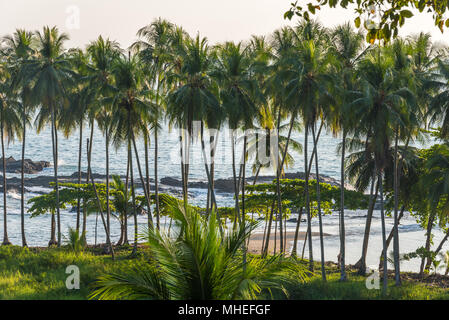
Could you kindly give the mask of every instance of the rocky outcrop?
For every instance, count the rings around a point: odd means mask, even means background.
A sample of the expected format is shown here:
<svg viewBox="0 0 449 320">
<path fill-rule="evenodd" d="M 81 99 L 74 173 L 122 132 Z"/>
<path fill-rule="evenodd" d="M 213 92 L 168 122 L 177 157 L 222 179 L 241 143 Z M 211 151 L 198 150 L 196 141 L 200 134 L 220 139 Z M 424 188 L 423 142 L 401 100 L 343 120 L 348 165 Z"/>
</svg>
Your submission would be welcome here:
<svg viewBox="0 0 449 320">
<path fill-rule="evenodd" d="M 45 168 L 50 166 L 50 162 L 46 161 L 33 161 L 30 159 L 25 159 L 24 162 L 24 173 L 29 174 L 35 174 L 41 171 Z M 6 172 L 13 173 L 21 173 L 22 167 L 22 160 L 16 160 L 12 157 L 8 157 L 7 159 L 6 157 Z M 0 170 L 3 170 L 3 158 L 0 158 Z"/>
<path fill-rule="evenodd" d="M 234 181 L 232 177 L 225 179 L 216 179 L 214 182 L 216 192 L 223 192 L 230 193 L 234 192 Z M 182 187 L 182 182 L 180 179 L 171 177 L 165 177 L 160 179 L 160 183 L 167 186 L 178 187 Z M 339 181 L 331 177 L 324 175 L 320 175 L 320 182 L 329 184 L 333 186 L 340 186 Z M 194 188 L 207 189 L 208 185 L 207 181 L 189 181 L 188 188 Z M 285 178 L 288 179 L 305 179 L 305 174 L 302 172 L 298 172 L 296 173 L 286 173 Z M 256 183 L 271 183 L 277 177 L 273 176 L 259 176 Z M 252 184 L 255 178 L 254 176 L 246 179 L 248 184 Z M 316 179 L 316 175 L 311 173 L 310 175 L 310 179 Z"/>
</svg>

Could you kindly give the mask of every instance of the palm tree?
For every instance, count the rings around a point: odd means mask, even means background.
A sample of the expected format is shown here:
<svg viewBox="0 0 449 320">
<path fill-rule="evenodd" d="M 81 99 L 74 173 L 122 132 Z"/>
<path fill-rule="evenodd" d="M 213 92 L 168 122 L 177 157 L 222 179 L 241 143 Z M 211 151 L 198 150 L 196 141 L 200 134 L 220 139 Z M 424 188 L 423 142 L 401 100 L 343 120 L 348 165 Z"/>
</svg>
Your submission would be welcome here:
<svg viewBox="0 0 449 320">
<path fill-rule="evenodd" d="M 139 53 L 141 59 L 149 73 L 148 86 L 155 91 L 154 102 L 155 106 L 153 114 L 149 122 L 154 135 L 154 166 L 156 225 L 160 229 L 160 220 L 158 174 L 158 135 L 161 129 L 160 121 L 162 117 L 165 103 L 164 98 L 164 90 L 166 86 L 166 72 L 168 69 L 170 61 L 170 55 L 169 53 L 172 42 L 174 25 L 166 20 L 159 18 L 148 25 L 138 30 L 137 35 L 141 40 L 135 42 L 131 47 L 136 49 Z M 149 138 L 148 134 L 144 130 L 145 151 L 148 159 Z M 149 193 L 150 188 L 149 175 L 148 160 L 146 160 L 146 172 L 147 188 Z"/>
<path fill-rule="evenodd" d="M 112 107 L 112 118 L 110 131 L 112 136 L 113 143 L 117 149 L 124 141 L 127 145 L 129 166 L 134 212 L 134 245 L 133 252 L 135 253 L 137 249 L 138 232 L 137 227 L 137 211 L 135 203 L 135 192 L 133 175 L 132 156 L 132 149 L 134 149 L 134 153 L 147 205 L 150 206 L 150 199 L 142 173 L 140 162 L 135 141 L 135 137 L 144 126 L 142 122 L 144 120 L 141 115 L 146 113 L 148 109 L 153 105 L 146 99 L 148 92 L 143 85 L 143 80 L 142 70 L 139 66 L 137 56 L 131 56 L 130 53 L 128 58 L 122 56 L 116 59 L 113 66 L 112 71 L 114 82 L 111 88 L 112 93 L 110 103 Z M 149 224 L 151 229 L 153 226 L 153 220 L 151 215 L 149 215 Z"/>
<path fill-rule="evenodd" d="M 375 169 L 379 185 L 380 192 L 381 210 L 382 232 L 384 256 L 384 276 L 383 289 L 386 293 L 387 285 L 387 266 L 386 247 L 385 220 L 383 206 L 383 176 L 385 168 L 387 164 L 387 156 L 391 143 L 391 138 L 395 129 L 401 118 L 404 105 L 414 105 L 415 103 L 413 94 L 408 88 L 398 87 L 398 77 L 395 77 L 392 71 L 394 66 L 393 59 L 390 59 L 387 55 L 383 55 L 379 48 L 370 54 L 365 59 L 361 61 L 359 68 L 359 73 L 362 88 L 361 97 L 355 100 L 353 104 L 357 104 L 361 107 L 356 111 L 356 116 L 360 120 L 360 124 L 371 129 L 368 133 L 373 152 Z"/>
<path fill-rule="evenodd" d="M 22 134 L 22 150 L 21 185 L 21 224 L 22 246 L 25 247 L 27 246 L 25 231 L 25 210 L 24 199 L 25 195 L 24 184 L 24 170 L 25 148 L 26 127 L 29 125 L 29 116 L 33 110 L 32 109 L 29 83 L 27 83 L 23 73 L 25 63 L 35 53 L 32 44 L 34 38 L 33 33 L 18 28 L 13 35 L 4 37 L 3 41 L 6 47 L 5 52 L 8 60 L 8 64 L 12 70 L 10 72 L 13 76 L 12 82 L 19 92 L 21 102 Z"/>
<path fill-rule="evenodd" d="M 61 105 L 66 94 L 64 84 L 71 80 L 73 73 L 69 62 L 65 54 L 63 44 L 69 37 L 63 33 L 61 35 L 56 27 L 44 27 L 42 32 L 36 30 L 37 44 L 37 57 L 29 61 L 26 72 L 27 75 L 33 84 L 32 89 L 32 95 L 35 102 L 41 105 L 40 114 L 37 119 L 38 123 L 38 130 L 40 130 L 48 117 L 49 116 L 51 120 L 52 140 L 54 171 L 56 198 L 56 207 L 58 238 L 56 245 L 61 246 L 61 228 L 59 198 L 58 167 L 58 156 L 57 119 Z M 49 244 L 54 244 L 52 240 Z"/>
<path fill-rule="evenodd" d="M 99 103 L 96 107 L 96 112 L 97 122 L 104 133 L 105 137 L 106 153 L 105 161 L 106 175 L 106 197 L 107 225 L 109 231 L 110 229 L 110 218 L 109 195 L 109 160 L 110 130 L 112 118 L 111 112 L 105 104 L 110 97 L 109 97 L 111 81 L 111 74 L 114 61 L 119 55 L 121 51 L 119 44 L 117 42 L 106 39 L 100 36 L 98 39 L 90 44 L 87 49 L 91 59 L 90 74 L 89 78 L 91 85 L 97 96 Z"/>
<path fill-rule="evenodd" d="M 65 137 L 67 138 L 71 135 L 73 131 L 79 128 L 78 172 L 78 184 L 81 184 L 81 180 L 82 174 L 81 170 L 82 156 L 83 130 L 83 125 L 92 104 L 95 99 L 95 92 L 90 87 L 87 81 L 88 59 L 87 55 L 81 49 L 71 49 L 69 52 L 69 59 L 76 78 L 72 85 L 66 88 L 66 102 L 59 118 L 59 123 Z M 80 221 L 81 199 L 79 196 L 77 202 L 77 207 L 76 226 L 75 231 L 83 237 L 86 237 L 86 232 L 85 223 L 83 223 L 83 231 L 80 233 Z M 84 206 L 83 210 L 84 220 L 86 217 L 86 210 Z"/>
<path fill-rule="evenodd" d="M 353 96 L 352 92 L 356 89 L 356 84 L 355 69 L 358 62 L 365 52 L 362 46 L 363 40 L 363 34 L 354 32 L 351 25 L 348 23 L 337 27 L 332 32 L 332 45 L 331 50 L 336 59 L 335 72 L 337 76 L 336 81 L 339 85 L 335 86 L 337 99 L 336 109 L 335 115 L 332 120 L 334 132 L 341 130 L 342 134 L 341 159 L 341 176 L 340 185 L 341 189 L 340 212 L 340 266 L 341 270 L 340 281 L 346 281 L 345 260 L 345 231 L 344 208 L 345 174 L 345 165 L 346 137 L 353 127 L 355 120 L 351 116 L 354 105 L 352 104 Z"/>
<path fill-rule="evenodd" d="M 7 187 L 6 170 L 5 141 L 5 135 L 9 145 L 16 135 L 20 137 L 22 132 L 20 111 L 21 105 L 18 97 L 12 89 L 11 82 L 11 77 L 5 65 L 5 61 L 2 61 L 0 67 L 0 133 L 2 153 L 3 187 L 3 240 L 2 245 L 10 245 L 11 243 L 8 238 L 7 217 Z"/>
<path fill-rule="evenodd" d="M 184 189 L 183 190 L 185 203 L 187 204 L 187 199 L 189 168 L 189 160 L 190 146 L 194 133 L 193 127 L 195 121 L 204 121 L 206 114 L 216 112 L 219 106 L 217 99 L 213 92 L 211 87 L 212 81 L 209 75 L 211 64 L 210 54 L 206 38 L 202 38 L 198 35 L 195 39 L 188 39 L 184 45 L 178 48 L 179 61 L 181 62 L 180 68 L 173 68 L 171 81 L 178 83 L 179 87 L 173 87 L 170 91 L 167 98 L 167 114 L 171 123 L 175 123 L 183 132 L 180 136 L 180 145 L 184 152 L 181 151 L 181 163 Z"/>
<path fill-rule="evenodd" d="M 317 180 L 319 182 L 319 172 L 317 146 L 318 142 L 316 132 L 316 125 L 323 112 L 323 107 L 327 107 L 331 100 L 328 85 L 330 82 L 330 77 L 328 71 L 329 60 L 330 56 L 327 49 L 322 42 L 327 36 L 326 32 L 319 24 L 313 23 L 298 26 L 298 32 L 302 38 L 298 45 L 298 57 L 299 61 L 294 67 L 295 73 L 288 85 L 289 98 L 297 103 L 298 112 L 303 120 L 305 128 L 304 153 L 305 172 L 308 172 L 307 146 L 308 140 L 309 130 L 311 130 L 313 139 L 315 158 L 315 165 Z M 326 280 L 324 262 L 324 245 L 321 214 L 320 185 L 321 184 L 317 183 L 317 202 L 320 233 L 321 263 L 321 271 L 323 280 Z M 309 199 L 308 184 L 308 174 L 306 174 L 306 184 L 305 188 L 306 198 L 306 210 L 308 221 L 309 255 L 310 269 L 313 270 L 313 267 L 310 203 Z M 319 33 L 321 37 L 318 41 L 316 38 Z"/>
</svg>

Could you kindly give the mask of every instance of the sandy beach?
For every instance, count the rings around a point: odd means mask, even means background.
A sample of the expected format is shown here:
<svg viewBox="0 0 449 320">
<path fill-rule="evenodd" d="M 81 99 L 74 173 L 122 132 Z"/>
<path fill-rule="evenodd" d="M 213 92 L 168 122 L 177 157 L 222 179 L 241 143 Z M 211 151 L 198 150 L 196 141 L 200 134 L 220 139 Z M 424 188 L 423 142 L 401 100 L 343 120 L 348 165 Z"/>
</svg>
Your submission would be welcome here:
<svg viewBox="0 0 449 320">
<path fill-rule="evenodd" d="M 248 252 L 255 254 L 260 254 L 261 252 L 264 235 L 263 233 L 256 233 L 251 236 L 249 241 L 248 248 Z M 275 237 L 274 232 L 270 235 L 269 248 L 269 253 L 274 253 L 275 245 L 276 244 L 276 252 L 279 252 L 280 244 L 279 233 L 276 234 L 276 240 L 275 242 Z M 286 241 L 287 243 L 286 250 L 288 253 L 292 249 L 293 243 L 295 236 L 295 232 L 286 232 Z M 307 232 L 298 232 L 298 240 L 301 241 L 298 245 L 298 252 L 302 252 L 303 241 L 304 241 Z M 319 236 L 319 232 L 312 232 L 312 237 L 315 237 Z M 324 236 L 330 236 L 330 234 L 324 233 Z"/>
</svg>

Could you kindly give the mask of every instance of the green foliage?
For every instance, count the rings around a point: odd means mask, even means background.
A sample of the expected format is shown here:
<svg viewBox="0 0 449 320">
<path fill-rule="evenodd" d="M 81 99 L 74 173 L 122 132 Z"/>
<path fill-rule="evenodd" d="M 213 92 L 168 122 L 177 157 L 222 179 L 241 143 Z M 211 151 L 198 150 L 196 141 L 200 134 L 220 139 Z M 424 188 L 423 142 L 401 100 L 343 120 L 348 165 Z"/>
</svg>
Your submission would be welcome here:
<svg viewBox="0 0 449 320">
<path fill-rule="evenodd" d="M 257 224 L 251 223 L 239 226 L 236 230 L 230 230 L 223 238 L 220 234 L 216 216 L 214 211 L 207 220 L 194 209 L 181 205 L 177 202 L 170 203 L 172 213 L 179 230 L 177 236 L 171 237 L 156 228 L 148 230 L 145 236 L 148 241 L 152 262 L 146 265 L 132 268 L 125 273 L 110 273 L 102 275 L 96 282 L 91 298 L 108 299 L 217 299 L 221 300 L 232 299 L 252 299 L 272 297 L 273 291 L 285 292 L 285 283 L 293 281 L 298 284 L 307 278 L 307 273 L 302 265 L 293 260 L 279 256 L 263 259 L 257 257 L 251 258 L 243 266 L 240 249 Z"/>
<path fill-rule="evenodd" d="M 291 3 L 291 8 L 284 14 L 284 18 L 291 19 L 295 16 L 301 17 L 308 21 L 310 20 L 310 14 L 314 15 L 319 10 L 323 7 L 327 7 L 334 8 L 338 6 L 347 9 L 349 5 L 354 5 L 357 16 L 354 22 L 355 26 L 359 28 L 364 20 L 363 26 L 368 32 L 367 37 L 367 41 L 373 43 L 376 39 L 388 41 L 398 35 L 399 28 L 403 26 L 407 19 L 411 18 L 413 14 L 409 9 L 416 8 L 420 12 L 424 12 L 432 13 L 435 24 L 443 33 L 444 27 L 449 27 L 449 19 L 446 19 L 445 14 L 449 8 L 447 1 L 419 0 L 383 0 L 379 1 L 363 0 L 314 0 L 303 7 L 298 4 L 298 1 Z M 370 23 L 366 19 L 367 16 L 369 20 L 376 13 L 380 16 L 380 20 Z M 374 26 L 374 22 L 379 24 Z"/>
<path fill-rule="evenodd" d="M 69 229 L 68 238 L 66 239 L 67 245 L 71 250 L 77 254 L 81 252 L 85 249 L 87 245 L 86 241 L 85 232 L 84 232 L 80 234 L 80 232 L 70 227 Z"/>
<path fill-rule="evenodd" d="M 271 183 L 266 183 L 246 186 L 247 194 L 247 205 L 248 211 L 254 211 L 261 214 L 266 214 L 270 212 L 273 201 L 277 201 L 276 192 L 276 180 Z M 305 181 L 300 179 L 280 179 L 280 185 L 283 202 L 282 204 L 286 214 L 291 211 L 297 212 L 300 208 L 305 206 L 305 200 L 304 193 Z M 332 210 L 338 210 L 340 207 L 340 187 L 335 186 L 325 183 L 320 183 L 320 187 L 321 207 L 324 214 L 331 214 Z M 345 189 L 345 206 L 351 210 L 360 209 L 367 209 L 369 198 L 362 193 Z M 309 189 L 310 199 L 312 206 L 312 213 L 316 211 L 316 204 L 317 200 L 316 195 L 316 180 L 309 180 Z"/>
</svg>

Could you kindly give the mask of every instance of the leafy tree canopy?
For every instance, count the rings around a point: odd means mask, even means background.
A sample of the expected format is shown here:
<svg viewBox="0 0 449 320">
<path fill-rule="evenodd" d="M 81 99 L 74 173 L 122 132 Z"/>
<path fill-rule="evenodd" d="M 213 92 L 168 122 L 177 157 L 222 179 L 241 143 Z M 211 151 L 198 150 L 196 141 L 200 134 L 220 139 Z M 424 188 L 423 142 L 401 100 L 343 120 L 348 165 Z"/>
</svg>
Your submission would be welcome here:
<svg viewBox="0 0 449 320">
<path fill-rule="evenodd" d="M 303 17 L 307 22 L 311 16 L 323 7 L 335 8 L 339 6 L 346 9 L 351 5 L 355 5 L 355 12 L 357 16 L 354 22 L 358 29 L 362 24 L 367 31 L 367 41 L 373 44 L 375 40 L 383 40 L 388 41 L 398 35 L 399 28 L 403 26 L 406 20 L 413 16 L 411 9 L 416 9 L 420 12 L 432 13 L 435 24 L 443 33 L 444 26 L 449 27 L 449 19 L 445 18 L 445 14 L 449 7 L 449 1 L 421 0 L 320 0 L 316 0 L 306 4 L 302 1 L 297 1 L 291 4 L 291 8 L 284 14 L 284 18 L 291 19 L 295 16 Z"/>
</svg>

